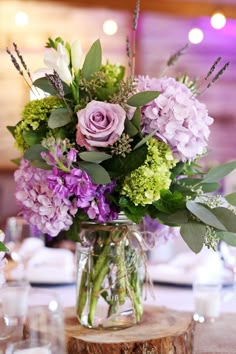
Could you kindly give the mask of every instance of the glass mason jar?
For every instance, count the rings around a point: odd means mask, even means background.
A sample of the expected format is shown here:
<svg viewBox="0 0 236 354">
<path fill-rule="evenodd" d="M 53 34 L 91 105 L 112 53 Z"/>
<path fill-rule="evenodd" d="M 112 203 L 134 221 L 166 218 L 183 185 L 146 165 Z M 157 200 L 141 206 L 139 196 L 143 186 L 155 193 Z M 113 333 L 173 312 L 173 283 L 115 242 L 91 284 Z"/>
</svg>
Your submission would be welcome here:
<svg viewBox="0 0 236 354">
<path fill-rule="evenodd" d="M 110 223 L 102 224 L 97 224 L 93 222 L 81 222 L 80 241 L 77 245 L 77 277 L 76 310 L 78 319 L 81 324 L 90 328 L 100 328 L 119 329 L 129 327 L 140 321 L 143 313 L 142 296 L 142 292 L 144 277 L 144 266 L 145 256 L 141 244 L 141 236 L 138 230 L 138 226 L 127 219 L 124 215 L 120 215 L 119 219 Z"/>
</svg>

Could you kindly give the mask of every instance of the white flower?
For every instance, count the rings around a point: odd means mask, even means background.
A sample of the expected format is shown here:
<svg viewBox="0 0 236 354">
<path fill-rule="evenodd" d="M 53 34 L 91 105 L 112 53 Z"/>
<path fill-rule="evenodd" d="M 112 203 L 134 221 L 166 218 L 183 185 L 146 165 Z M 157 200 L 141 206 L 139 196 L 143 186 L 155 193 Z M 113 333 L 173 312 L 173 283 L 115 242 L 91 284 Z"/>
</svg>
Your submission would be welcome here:
<svg viewBox="0 0 236 354">
<path fill-rule="evenodd" d="M 51 48 L 46 49 L 45 53 L 44 54 L 44 63 L 50 68 L 55 70 L 58 74 L 61 80 L 65 82 L 68 86 L 71 84 L 73 79 L 69 68 L 70 60 L 69 54 L 65 46 L 60 43 L 59 43 L 57 47 L 57 52 L 55 49 Z"/>
<path fill-rule="evenodd" d="M 76 40 L 72 43 L 71 48 L 71 56 L 72 66 L 76 73 L 80 68 L 82 59 L 82 55 L 83 55 L 82 49 L 80 41 Z"/>
</svg>

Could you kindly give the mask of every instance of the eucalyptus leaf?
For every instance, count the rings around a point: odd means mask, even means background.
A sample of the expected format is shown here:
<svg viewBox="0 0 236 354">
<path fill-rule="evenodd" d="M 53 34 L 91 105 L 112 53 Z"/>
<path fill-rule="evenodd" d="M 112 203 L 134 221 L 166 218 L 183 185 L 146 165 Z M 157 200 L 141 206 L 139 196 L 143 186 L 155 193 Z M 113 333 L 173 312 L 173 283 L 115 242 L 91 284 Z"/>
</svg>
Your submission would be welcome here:
<svg viewBox="0 0 236 354">
<path fill-rule="evenodd" d="M 220 237 L 218 238 L 225 242 L 231 246 L 236 246 L 236 233 L 230 232 L 217 232 L 217 236 Z"/>
<path fill-rule="evenodd" d="M 234 206 L 236 206 L 236 192 L 234 192 L 225 196 L 224 197 L 227 201 L 228 203 Z"/>
<path fill-rule="evenodd" d="M 44 135 L 39 133 L 36 129 L 36 131 L 24 131 L 23 134 L 22 133 L 24 139 L 26 143 L 30 146 L 37 144 L 41 144 L 40 143 Z"/>
<path fill-rule="evenodd" d="M 158 91 L 143 91 L 145 92 L 140 92 L 132 96 L 127 100 L 127 104 L 131 106 L 138 107 L 145 105 L 159 96 L 160 92 Z"/>
<path fill-rule="evenodd" d="M 79 153 L 79 157 L 83 160 L 89 162 L 99 163 L 101 162 L 112 158 L 112 155 L 110 155 L 106 153 L 102 152 L 90 151 L 87 151 Z"/>
<path fill-rule="evenodd" d="M 216 182 L 223 178 L 230 173 L 236 168 L 236 161 L 233 161 L 214 167 L 208 171 L 208 172 L 205 176 L 203 182 L 206 183 L 212 182 Z"/>
<path fill-rule="evenodd" d="M 180 233 L 183 239 L 189 247 L 193 252 L 198 253 L 200 252 L 204 244 L 205 235 L 206 231 L 206 226 L 202 224 L 198 223 L 189 223 L 182 226 L 181 225 Z"/>
<path fill-rule="evenodd" d="M 65 108 L 56 108 L 58 109 L 53 110 L 49 118 L 48 123 L 49 128 L 53 129 L 61 127 L 66 125 L 72 121 L 71 116 L 71 115 L 67 109 Z"/>
<path fill-rule="evenodd" d="M 125 122 L 125 130 L 127 134 L 131 137 L 135 136 L 138 132 L 138 131 L 134 124 L 130 120 L 126 119 Z"/>
<path fill-rule="evenodd" d="M 206 224 L 214 227 L 221 230 L 226 231 L 228 231 L 227 230 L 223 224 L 218 219 L 211 210 L 208 209 L 202 205 L 198 203 L 192 201 L 188 201 L 186 204 L 187 209 L 199 219 Z"/>
<path fill-rule="evenodd" d="M 138 131 L 140 131 L 141 114 L 141 111 L 139 107 L 137 107 L 135 111 L 131 121 Z"/>
<path fill-rule="evenodd" d="M 41 156 L 41 153 L 44 152 L 48 152 L 48 149 L 44 148 L 41 144 L 37 144 L 30 147 L 26 150 L 24 154 L 24 158 L 31 161 L 37 160 L 41 161 L 40 160 L 44 161 L 43 160 Z"/>
<path fill-rule="evenodd" d="M 230 210 L 226 208 L 222 207 L 218 207 L 210 210 L 212 211 L 217 218 L 225 227 L 227 231 L 231 232 L 236 233 L 236 215 Z"/>
<path fill-rule="evenodd" d="M 82 75 L 85 79 L 89 79 L 91 76 L 92 75 L 100 69 L 102 60 L 102 52 L 100 40 L 96 40 L 91 47 L 86 56 L 85 59 L 82 69 Z"/>
<path fill-rule="evenodd" d="M 18 166 L 20 166 L 21 158 L 20 156 L 19 158 L 11 159 L 10 161 L 17 165 Z"/>
<path fill-rule="evenodd" d="M 136 144 L 133 150 L 137 150 L 135 149 L 139 148 L 144 144 L 157 132 L 159 128 L 156 128 L 156 129 L 151 132 L 151 133 L 146 136 L 140 141 Z"/>
<path fill-rule="evenodd" d="M 33 82 L 33 86 L 40 89 L 45 92 L 50 94 L 51 95 L 55 96 L 57 93 L 57 92 L 52 85 L 51 85 L 46 77 L 43 77 L 38 79 Z"/>
<path fill-rule="evenodd" d="M 79 162 L 78 164 L 81 169 L 87 172 L 87 173 L 91 178 L 94 184 L 107 184 L 111 182 L 110 176 L 109 175 L 107 171 L 100 165 L 95 163 L 87 162 L 83 161 L 85 162 Z"/>
<path fill-rule="evenodd" d="M 160 221 L 160 222 L 170 226 L 178 226 L 189 223 L 188 222 L 188 214 L 187 210 L 180 210 L 178 211 L 170 214 L 160 213 L 160 211 L 157 215 L 157 217 Z"/>
<path fill-rule="evenodd" d="M 33 86 L 37 87 L 44 91 L 45 92 L 50 94 L 51 95 L 56 96 L 58 93 L 54 88 L 49 82 L 47 78 L 45 77 L 43 77 L 38 79 L 33 82 Z M 69 94 L 71 91 L 68 85 L 66 85 L 62 80 L 63 90 L 65 95 Z M 37 88 L 36 91 L 37 93 Z"/>
</svg>

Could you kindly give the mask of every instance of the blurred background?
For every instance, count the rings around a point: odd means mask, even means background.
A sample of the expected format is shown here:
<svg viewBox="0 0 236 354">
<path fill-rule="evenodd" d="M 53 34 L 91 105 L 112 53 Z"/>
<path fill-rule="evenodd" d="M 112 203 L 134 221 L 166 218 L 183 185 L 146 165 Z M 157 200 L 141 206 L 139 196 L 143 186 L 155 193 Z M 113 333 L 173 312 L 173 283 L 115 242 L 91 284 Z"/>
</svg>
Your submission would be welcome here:
<svg viewBox="0 0 236 354">
<path fill-rule="evenodd" d="M 1 85 L 0 106 L 0 227 L 9 216 L 16 215 L 18 211 L 14 196 L 15 188 L 13 174 L 16 167 L 11 160 L 20 156 L 15 148 L 13 139 L 6 128 L 7 125 L 14 125 L 20 120 L 22 108 L 29 99 L 29 89 L 22 78 L 13 67 L 10 58 L 6 52 L 6 48 L 12 49 L 12 42 L 16 42 L 31 72 L 44 67 L 43 60 L 44 46 L 49 36 L 53 38 L 60 36 L 66 41 L 81 40 L 85 54 L 96 39 L 100 38 L 103 50 L 103 60 L 127 65 L 126 48 L 126 37 L 131 35 L 133 12 L 135 5 L 135 0 L 121 0 L 117 1 L 101 0 L 56 0 L 52 1 L 36 0 L 0 0 L 0 81 Z M 221 78 L 209 89 L 204 92 L 199 99 L 208 106 L 209 113 L 215 120 L 212 130 L 209 147 L 210 151 L 206 163 L 210 165 L 235 159 L 236 153 L 236 141 L 235 137 L 236 115 L 236 0 L 142 0 L 140 6 L 140 14 L 137 35 L 136 74 L 147 74 L 151 76 L 159 76 L 165 68 L 165 64 L 171 55 L 188 43 L 191 44 L 186 52 L 166 74 L 175 76 L 187 73 L 193 79 L 204 78 L 211 66 L 218 56 L 222 57 L 222 65 L 230 60 L 230 66 Z M 236 190 L 235 176 L 231 174 L 223 187 L 229 191 Z M 217 12 L 218 16 L 213 17 Z"/>
</svg>

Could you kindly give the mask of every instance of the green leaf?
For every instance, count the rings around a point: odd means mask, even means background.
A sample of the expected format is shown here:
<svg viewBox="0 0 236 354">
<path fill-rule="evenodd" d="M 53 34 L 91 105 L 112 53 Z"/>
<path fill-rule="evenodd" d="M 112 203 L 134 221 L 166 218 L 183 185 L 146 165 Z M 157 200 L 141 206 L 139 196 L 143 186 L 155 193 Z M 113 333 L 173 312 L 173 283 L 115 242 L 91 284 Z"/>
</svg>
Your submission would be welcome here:
<svg viewBox="0 0 236 354">
<path fill-rule="evenodd" d="M 135 136 L 138 132 L 137 128 L 134 125 L 131 120 L 126 119 L 125 122 L 125 130 L 127 134 L 131 137 Z"/>
<path fill-rule="evenodd" d="M 146 158 L 147 152 L 147 147 L 148 146 L 144 145 L 137 150 L 130 153 L 125 156 L 127 157 L 116 156 L 112 156 L 114 157 L 110 160 L 109 160 L 102 162 L 102 166 L 107 170 L 112 177 L 119 177 L 124 176 L 136 169 L 143 164 Z"/>
<path fill-rule="evenodd" d="M 49 93 L 51 95 L 56 96 L 58 93 L 54 88 L 49 82 L 47 78 L 45 76 L 34 81 L 33 84 L 34 86 L 39 88 L 45 92 Z M 71 92 L 71 91 L 68 85 L 67 85 L 63 82 L 62 81 L 64 93 L 66 95 Z"/>
<path fill-rule="evenodd" d="M 221 230 L 226 231 L 227 231 L 225 227 L 218 219 L 211 210 L 208 209 L 202 205 L 198 203 L 192 201 L 188 201 L 186 204 L 187 209 L 199 219 L 206 224 L 214 227 Z"/>
<path fill-rule="evenodd" d="M 194 191 L 194 188 L 192 192 L 195 192 L 198 188 L 202 188 L 202 190 L 205 194 L 206 193 L 212 192 L 220 188 L 220 184 L 215 182 L 210 183 L 205 183 L 205 180 L 198 178 L 182 178 L 176 182 L 176 185 L 183 186 L 183 190 L 186 190 L 192 187 L 194 187 L 196 186 L 197 187 Z"/>
<path fill-rule="evenodd" d="M 141 114 L 141 111 L 139 107 L 137 107 L 135 111 L 131 121 L 138 131 L 140 131 Z"/>
<path fill-rule="evenodd" d="M 7 126 L 8 131 L 11 133 L 14 138 L 15 138 L 15 126 Z"/>
<path fill-rule="evenodd" d="M 219 181 L 221 179 L 233 171 L 236 167 L 236 161 L 233 161 L 214 167 L 208 171 L 208 172 L 205 176 L 203 181 L 204 183 L 215 182 Z"/>
<path fill-rule="evenodd" d="M 78 162 L 79 168 L 80 168 L 88 173 L 88 174 L 91 178 L 94 184 L 107 184 L 111 182 L 110 176 L 109 175 L 107 171 L 100 165 L 95 163 L 87 162 Z"/>
<path fill-rule="evenodd" d="M 54 110 L 53 110 L 49 118 L 48 123 L 49 128 L 53 129 L 61 127 L 66 125 L 72 121 L 71 116 L 71 115 L 66 108 L 58 108 Z"/>
<path fill-rule="evenodd" d="M 217 232 L 217 236 L 222 240 L 231 246 L 236 246 L 236 233 L 230 232 Z"/>
<path fill-rule="evenodd" d="M 225 196 L 224 197 L 227 201 L 228 203 L 234 206 L 236 206 L 236 192 L 234 192 Z"/>
<path fill-rule="evenodd" d="M 200 252 L 204 244 L 205 235 L 206 231 L 206 226 L 198 223 L 190 223 L 183 225 L 180 230 L 180 233 L 183 239 L 189 247 L 193 252 L 198 253 Z"/>
<path fill-rule="evenodd" d="M 231 232 L 236 233 L 236 215 L 230 210 L 226 208 L 222 207 L 218 207 L 210 210 L 225 227 L 227 231 Z"/>
<path fill-rule="evenodd" d="M 0 252 L 8 252 L 9 250 L 5 245 L 4 243 L 0 241 Z"/>
<path fill-rule="evenodd" d="M 41 141 L 44 136 L 44 134 L 40 134 L 40 132 L 36 130 L 37 131 L 24 131 L 22 135 L 26 143 L 30 146 L 37 144 L 40 144 Z"/>
<path fill-rule="evenodd" d="M 100 40 L 96 40 L 91 47 L 85 58 L 85 60 L 82 69 L 82 75 L 85 79 L 89 79 L 91 76 L 92 75 L 100 69 L 102 60 L 102 52 Z"/>
<path fill-rule="evenodd" d="M 159 96 L 160 92 L 158 91 L 143 91 L 145 92 L 140 92 L 132 96 L 127 100 L 127 104 L 131 106 L 138 107 L 145 105 Z"/>
<path fill-rule="evenodd" d="M 20 156 L 19 158 L 11 159 L 10 161 L 17 165 L 18 166 L 20 166 L 21 158 Z"/>
<path fill-rule="evenodd" d="M 48 149 L 44 148 L 41 144 L 37 144 L 30 147 L 26 150 L 24 154 L 24 158 L 31 161 L 36 160 L 44 160 L 41 157 L 41 152 L 48 152 Z"/>
<path fill-rule="evenodd" d="M 128 218 L 137 224 L 139 224 L 141 220 L 145 215 L 146 213 L 146 207 L 139 205 L 135 205 L 127 198 L 123 196 L 119 199 L 119 205 L 121 208 L 125 213 Z"/>
<path fill-rule="evenodd" d="M 42 169 L 47 170 L 51 170 L 52 168 L 52 166 L 48 165 L 45 161 L 41 160 L 32 160 L 31 163 L 32 166 Z"/>
<path fill-rule="evenodd" d="M 151 133 L 146 136 L 136 144 L 133 150 L 137 150 L 135 149 L 139 148 L 144 144 L 157 132 L 159 128 L 156 128 L 156 129 L 151 132 Z"/>
<path fill-rule="evenodd" d="M 162 213 L 158 212 L 157 217 L 161 223 L 163 223 L 170 226 L 180 226 L 184 224 L 188 223 L 188 214 L 187 210 L 180 210 L 178 211 L 170 214 Z"/>
<path fill-rule="evenodd" d="M 79 153 L 79 157 L 83 160 L 89 162 L 99 163 L 101 162 L 112 158 L 112 155 L 110 155 L 106 153 L 102 152 L 90 151 L 87 151 Z"/>
</svg>

